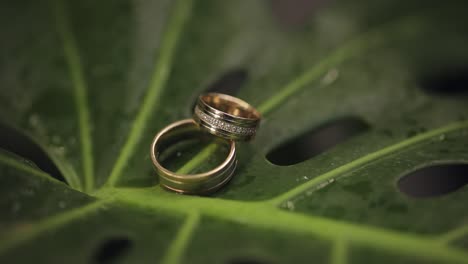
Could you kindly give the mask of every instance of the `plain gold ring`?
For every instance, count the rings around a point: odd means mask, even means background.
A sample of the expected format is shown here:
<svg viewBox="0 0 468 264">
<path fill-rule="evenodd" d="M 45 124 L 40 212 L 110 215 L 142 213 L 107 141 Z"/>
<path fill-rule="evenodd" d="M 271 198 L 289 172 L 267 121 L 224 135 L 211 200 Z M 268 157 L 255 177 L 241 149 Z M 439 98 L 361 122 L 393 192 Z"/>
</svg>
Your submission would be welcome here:
<svg viewBox="0 0 468 264">
<path fill-rule="evenodd" d="M 200 132 L 198 126 L 193 119 L 185 119 L 171 124 L 160 131 L 155 137 L 152 143 L 150 155 L 160 181 L 161 186 L 165 188 L 179 193 L 196 194 L 204 194 L 211 193 L 217 190 L 227 183 L 232 177 L 237 165 L 235 142 L 231 140 L 221 139 L 225 143 L 229 144 L 230 150 L 225 160 L 218 166 L 207 172 L 195 174 L 180 174 L 169 170 L 162 166 L 159 159 L 160 155 L 164 149 L 165 145 L 171 144 L 172 141 L 177 142 L 181 136 L 186 137 L 187 133 L 191 133 L 196 131 Z"/>
</svg>

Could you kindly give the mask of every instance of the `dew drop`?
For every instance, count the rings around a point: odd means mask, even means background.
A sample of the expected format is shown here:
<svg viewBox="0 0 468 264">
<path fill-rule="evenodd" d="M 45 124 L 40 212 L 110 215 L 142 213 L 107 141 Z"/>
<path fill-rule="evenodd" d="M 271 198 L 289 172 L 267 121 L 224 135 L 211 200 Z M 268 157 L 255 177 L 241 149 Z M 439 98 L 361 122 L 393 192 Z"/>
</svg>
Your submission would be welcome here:
<svg viewBox="0 0 468 264">
<path fill-rule="evenodd" d="M 23 157 L 22 162 L 26 165 L 27 165 L 31 167 L 36 167 L 36 166 L 31 160 L 25 159 Z"/>
<path fill-rule="evenodd" d="M 64 201 L 60 201 L 58 204 L 59 208 L 64 209 L 66 207 L 66 203 Z"/>
<path fill-rule="evenodd" d="M 66 152 L 66 148 L 64 146 L 61 146 L 57 147 L 52 147 L 55 153 L 60 156 L 64 156 Z"/>
<path fill-rule="evenodd" d="M 61 143 L 61 139 L 60 138 L 58 135 L 53 135 L 51 139 L 53 144 L 58 145 Z"/>
<path fill-rule="evenodd" d="M 12 207 L 12 212 L 15 213 L 19 212 L 19 211 L 21 208 L 21 204 L 19 202 L 15 202 Z"/>
<path fill-rule="evenodd" d="M 71 145 L 75 145 L 77 141 L 76 137 L 70 137 L 69 140 L 69 144 Z"/>
<path fill-rule="evenodd" d="M 32 196 L 34 195 L 34 191 L 31 189 L 25 189 L 21 191 L 21 195 L 22 194 L 26 196 Z"/>
<path fill-rule="evenodd" d="M 335 68 L 331 69 L 330 69 L 322 79 L 321 81 L 323 85 L 328 85 L 332 83 L 337 79 L 339 75 L 339 71 Z"/>
<path fill-rule="evenodd" d="M 32 127 L 36 127 L 38 126 L 40 121 L 39 120 L 39 116 L 36 114 L 32 114 L 29 118 L 29 123 Z"/>
</svg>

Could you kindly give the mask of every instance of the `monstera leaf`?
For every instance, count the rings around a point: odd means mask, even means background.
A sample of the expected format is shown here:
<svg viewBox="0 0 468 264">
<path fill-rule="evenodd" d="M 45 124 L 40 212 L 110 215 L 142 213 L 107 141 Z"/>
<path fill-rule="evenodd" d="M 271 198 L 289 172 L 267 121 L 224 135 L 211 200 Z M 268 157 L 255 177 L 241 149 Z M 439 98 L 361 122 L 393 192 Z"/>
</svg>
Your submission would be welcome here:
<svg viewBox="0 0 468 264">
<path fill-rule="evenodd" d="M 288 1 L 213 1 L 167 0 L 59 1 L 2 1 L 1 6 L 0 114 L 2 134 L 0 160 L 0 263 L 11 263 L 400 263 L 467 263 L 468 213 L 467 207 L 468 121 L 467 73 L 468 53 L 468 20 L 464 2 L 352 1 L 322 1 L 309 10 L 300 10 L 291 16 Z M 155 133 L 172 122 L 190 117 L 196 96 L 208 89 L 234 94 L 258 107 L 265 117 L 254 142 L 238 144 L 239 166 L 233 180 L 219 192 L 205 197 L 173 194 L 160 188 L 149 157 L 149 146 Z M 200 160 L 196 150 L 181 156 L 199 170 L 222 159 L 222 153 L 212 149 L 208 159 L 194 165 L 193 160 Z"/>
</svg>

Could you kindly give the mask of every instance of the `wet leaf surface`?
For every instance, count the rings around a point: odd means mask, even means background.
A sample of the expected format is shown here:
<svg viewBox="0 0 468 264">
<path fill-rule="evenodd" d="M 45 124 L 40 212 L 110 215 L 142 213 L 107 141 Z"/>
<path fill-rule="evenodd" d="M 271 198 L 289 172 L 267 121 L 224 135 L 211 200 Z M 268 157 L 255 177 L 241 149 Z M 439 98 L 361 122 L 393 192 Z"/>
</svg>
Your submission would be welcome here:
<svg viewBox="0 0 468 264">
<path fill-rule="evenodd" d="M 5 263 L 224 263 L 415 263 L 467 263 L 468 217 L 465 204 L 468 197 L 467 181 L 457 181 L 457 188 L 438 189 L 415 196 L 411 186 L 398 184 L 412 178 L 413 185 L 441 186 L 454 177 L 468 177 L 463 170 L 438 171 L 438 177 L 420 175 L 437 166 L 468 166 L 468 104 L 466 76 L 468 39 L 466 5 L 462 0 L 439 3 L 352 1 L 321 1 L 300 12 L 300 17 L 292 20 L 289 7 L 281 14 L 281 1 L 170 1 L 166 0 L 58 1 L 45 3 L 30 1 L 8 1 L 0 4 L 0 51 L 0 132 L 6 136 L 1 140 L 0 167 L 0 262 Z M 155 133 L 171 122 L 190 117 L 193 103 L 200 92 L 219 89 L 233 93 L 257 107 L 265 116 L 255 142 L 238 144 L 239 166 L 233 179 L 226 187 L 209 197 L 178 195 L 161 189 L 149 158 L 149 146 Z M 175 169 L 194 158 L 204 146 L 198 143 L 170 153 L 167 166 Z M 220 162 L 226 150 L 219 150 L 194 169 L 199 171 Z"/>
</svg>

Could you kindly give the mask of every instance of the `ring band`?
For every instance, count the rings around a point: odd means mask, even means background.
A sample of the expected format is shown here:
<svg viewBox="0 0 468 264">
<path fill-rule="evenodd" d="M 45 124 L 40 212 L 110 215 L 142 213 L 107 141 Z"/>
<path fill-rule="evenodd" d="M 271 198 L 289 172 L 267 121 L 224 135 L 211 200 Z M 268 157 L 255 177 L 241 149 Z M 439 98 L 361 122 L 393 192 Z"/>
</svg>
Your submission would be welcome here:
<svg viewBox="0 0 468 264">
<path fill-rule="evenodd" d="M 208 93 L 199 96 L 196 106 L 195 106 L 193 118 L 201 127 L 210 133 L 227 139 L 246 141 L 251 139 L 255 136 L 261 117 L 260 113 L 253 107 L 244 101 L 235 97 L 218 93 Z"/>
<path fill-rule="evenodd" d="M 227 158 L 217 167 L 207 172 L 196 174 L 178 174 L 167 169 L 162 166 L 159 159 L 160 155 L 166 146 L 174 142 L 178 142 L 179 138 L 185 136 L 188 132 L 199 131 L 198 125 L 191 119 L 186 119 L 174 123 L 161 130 L 155 137 L 151 146 L 151 157 L 154 165 L 159 176 L 161 186 L 173 191 L 181 193 L 194 194 L 205 194 L 213 192 L 217 190 L 225 184 L 231 179 L 237 164 L 235 142 L 224 139 L 219 139 L 230 145 L 230 149 Z"/>
</svg>

